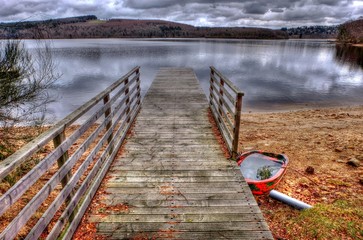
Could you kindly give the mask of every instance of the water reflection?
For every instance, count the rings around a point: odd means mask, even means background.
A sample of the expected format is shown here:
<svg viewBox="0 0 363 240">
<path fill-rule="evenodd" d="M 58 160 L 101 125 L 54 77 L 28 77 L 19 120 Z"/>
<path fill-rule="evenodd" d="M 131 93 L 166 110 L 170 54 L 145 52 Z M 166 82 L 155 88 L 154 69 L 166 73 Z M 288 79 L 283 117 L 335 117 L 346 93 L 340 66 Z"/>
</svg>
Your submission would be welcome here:
<svg viewBox="0 0 363 240">
<path fill-rule="evenodd" d="M 335 56 L 337 60 L 337 61 L 344 64 L 348 64 L 348 65 L 353 67 L 358 66 L 362 68 L 363 68 L 363 47 L 358 47 L 347 45 L 338 45 L 337 43 L 336 48 Z"/>
<path fill-rule="evenodd" d="M 209 66 L 213 65 L 228 77 L 240 88 L 245 92 L 243 107 L 244 111 L 294 109 L 307 106 L 333 106 L 343 104 L 363 104 L 363 69 L 352 68 L 336 60 L 337 56 L 346 56 L 346 54 L 337 53 L 335 44 L 326 41 L 290 40 L 283 41 L 229 40 L 133 40 L 111 39 L 80 39 L 78 40 L 53 40 L 53 47 L 54 55 L 59 64 L 59 71 L 63 73 L 62 77 L 53 90 L 60 96 L 58 101 L 52 104 L 50 108 L 54 113 L 56 118 L 60 119 L 88 100 L 137 65 L 141 66 L 141 79 L 143 94 L 147 91 L 159 67 L 190 67 L 194 69 L 201 83 L 203 89 L 207 94 L 209 85 Z"/>
</svg>

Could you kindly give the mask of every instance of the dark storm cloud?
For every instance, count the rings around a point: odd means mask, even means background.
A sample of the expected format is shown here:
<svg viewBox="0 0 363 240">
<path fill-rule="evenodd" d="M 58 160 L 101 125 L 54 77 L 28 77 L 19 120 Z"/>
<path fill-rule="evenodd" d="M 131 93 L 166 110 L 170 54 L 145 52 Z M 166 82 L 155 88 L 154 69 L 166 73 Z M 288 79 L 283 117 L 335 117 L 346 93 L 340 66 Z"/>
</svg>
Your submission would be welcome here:
<svg viewBox="0 0 363 240">
<path fill-rule="evenodd" d="M 315 0 L 314 3 L 319 5 L 319 4 L 331 6 L 335 6 L 340 5 L 338 4 L 343 1 L 338 0 Z"/>
<path fill-rule="evenodd" d="M 124 6 L 127 7 L 137 9 L 141 9 L 160 8 L 164 8 L 179 4 L 178 3 L 178 1 L 174 0 L 161 0 L 157 1 L 143 0 L 125 0 L 124 2 Z"/>
<path fill-rule="evenodd" d="M 273 8 L 269 10 L 272 12 L 281 13 L 285 11 L 281 8 Z"/>
<path fill-rule="evenodd" d="M 256 3 L 252 2 L 254 3 L 249 3 L 245 4 L 243 8 L 244 8 L 245 13 L 252 14 L 264 14 L 270 9 L 267 6 L 260 3 Z"/>
<path fill-rule="evenodd" d="M 348 20 L 357 18 L 363 14 L 363 1 L 359 0 L 253 0 L 198 0 L 200 1 L 186 0 L 182 1 L 176 0 L 70 0 L 20 0 L 16 1 L 10 0 L 0 0 L 0 21 L 19 20 L 30 18 L 35 20 L 80 15 L 93 14 L 103 19 L 116 18 L 154 18 L 181 22 L 194 25 L 213 26 L 255 26 L 274 27 L 325 24 L 338 24 Z"/>
</svg>

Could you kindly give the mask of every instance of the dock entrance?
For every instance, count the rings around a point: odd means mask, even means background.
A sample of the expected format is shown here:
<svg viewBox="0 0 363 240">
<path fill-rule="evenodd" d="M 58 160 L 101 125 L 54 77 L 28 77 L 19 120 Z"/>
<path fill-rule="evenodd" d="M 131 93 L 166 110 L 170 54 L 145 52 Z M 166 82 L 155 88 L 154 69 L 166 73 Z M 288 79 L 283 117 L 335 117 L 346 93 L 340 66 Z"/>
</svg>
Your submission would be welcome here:
<svg viewBox="0 0 363 240">
<path fill-rule="evenodd" d="M 111 167 L 102 185 L 103 189 L 96 197 L 98 204 L 104 208 L 93 211 L 92 203 L 86 220 L 96 226 L 97 234 L 108 239 L 160 239 L 164 238 L 175 239 L 273 239 L 268 227 L 252 194 L 234 161 L 227 160 L 213 132 L 212 126 L 208 118 L 209 104 L 192 69 L 176 68 L 161 68 L 143 101 L 141 110 L 136 120 L 132 131 L 121 151 Z"/>
</svg>

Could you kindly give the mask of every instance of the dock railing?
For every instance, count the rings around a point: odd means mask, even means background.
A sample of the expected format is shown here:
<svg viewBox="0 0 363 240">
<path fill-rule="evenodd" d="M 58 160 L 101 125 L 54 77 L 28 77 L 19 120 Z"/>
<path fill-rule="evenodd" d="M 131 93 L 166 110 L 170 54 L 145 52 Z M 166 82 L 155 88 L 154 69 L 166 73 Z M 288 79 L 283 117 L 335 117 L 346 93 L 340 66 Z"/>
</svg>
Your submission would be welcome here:
<svg viewBox="0 0 363 240">
<path fill-rule="evenodd" d="M 223 138 L 227 146 L 232 158 L 236 158 L 238 151 L 238 146 L 240 126 L 240 122 L 242 106 L 242 98 L 245 94 L 237 88 L 231 81 L 220 73 L 215 67 L 211 66 L 210 79 L 210 96 L 209 101 L 212 114 L 215 120 Z"/>
<path fill-rule="evenodd" d="M 0 197 L 0 216 L 3 222 L 4 216 L 17 212 L 0 235 L 0 239 L 14 239 L 21 232 L 31 218 L 34 225 L 28 227 L 25 239 L 37 239 L 41 236 L 50 239 L 55 239 L 60 236 L 68 240 L 74 233 L 80 221 L 125 138 L 141 106 L 141 96 L 139 67 L 136 67 L 89 101 L 6 159 L 0 163 L 0 181 L 12 173 L 45 146 L 55 146 L 52 150 Z M 17 201 L 22 198 L 27 191 L 34 190 L 37 181 L 43 181 L 33 195 L 20 210 Z M 87 119 L 78 124 L 74 123 L 81 118 Z"/>
</svg>

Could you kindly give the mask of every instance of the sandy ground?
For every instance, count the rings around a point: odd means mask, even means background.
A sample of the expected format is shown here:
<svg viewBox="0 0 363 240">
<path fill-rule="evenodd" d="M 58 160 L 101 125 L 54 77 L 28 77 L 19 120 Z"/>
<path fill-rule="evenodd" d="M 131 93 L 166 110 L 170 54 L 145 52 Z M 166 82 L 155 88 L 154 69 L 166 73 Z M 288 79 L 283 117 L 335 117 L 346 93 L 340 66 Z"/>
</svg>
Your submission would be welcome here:
<svg viewBox="0 0 363 240">
<path fill-rule="evenodd" d="M 341 199 L 351 201 L 359 199 L 363 203 L 363 106 L 355 107 L 332 108 L 274 113 L 246 113 L 242 115 L 240 146 L 240 151 L 249 151 L 253 149 L 257 149 L 269 152 L 286 154 L 290 160 L 287 172 L 283 179 L 275 189 L 279 191 L 312 205 L 320 203 L 329 204 Z M 271 217 L 274 211 L 287 206 L 265 196 L 257 199 L 275 237 L 278 238 L 279 234 L 285 237 L 289 237 L 288 233 L 281 233 L 281 224 Z M 361 163 L 361 167 L 353 167 L 346 163 L 353 158 Z M 305 171 L 308 166 L 313 167 L 315 173 L 309 173 Z"/>
</svg>

